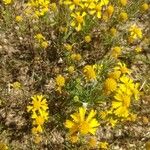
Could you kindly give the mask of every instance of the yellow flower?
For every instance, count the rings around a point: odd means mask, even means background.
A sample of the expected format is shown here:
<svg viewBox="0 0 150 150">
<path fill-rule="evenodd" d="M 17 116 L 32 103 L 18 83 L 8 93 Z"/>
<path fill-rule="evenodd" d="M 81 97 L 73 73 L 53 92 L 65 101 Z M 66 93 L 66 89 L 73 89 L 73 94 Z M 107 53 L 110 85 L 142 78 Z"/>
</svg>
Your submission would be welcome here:
<svg viewBox="0 0 150 150">
<path fill-rule="evenodd" d="M 127 4 L 127 0 L 120 0 L 120 3 L 124 6 L 128 5 Z"/>
<path fill-rule="evenodd" d="M 132 25 L 129 29 L 130 35 L 130 37 L 134 40 L 139 38 L 140 39 L 143 37 L 141 28 L 137 27 L 136 25 Z"/>
<path fill-rule="evenodd" d="M 141 11 L 147 11 L 149 9 L 149 5 L 146 3 L 144 3 L 141 7 Z"/>
<path fill-rule="evenodd" d="M 48 42 L 47 41 L 43 41 L 41 44 L 41 47 L 45 49 L 48 47 Z"/>
<path fill-rule="evenodd" d="M 118 80 L 120 78 L 121 72 L 122 71 L 116 71 L 118 70 L 114 71 L 108 74 L 109 78 L 114 78 L 112 79 Z"/>
<path fill-rule="evenodd" d="M 117 32 L 116 28 L 112 27 L 110 30 L 110 32 L 112 36 L 116 36 Z"/>
<path fill-rule="evenodd" d="M 80 107 L 79 110 L 79 112 L 77 112 L 71 115 L 71 117 L 73 120 L 74 121 L 68 120 L 66 120 L 65 125 L 65 127 L 69 129 L 70 136 L 71 135 L 77 135 L 78 133 L 82 135 L 86 135 L 86 134 L 90 133 L 94 135 L 95 135 L 97 129 L 99 125 L 98 121 L 94 118 L 92 118 L 96 115 L 96 111 L 92 110 L 90 112 L 88 116 L 86 118 L 86 108 L 82 107 Z"/>
<path fill-rule="evenodd" d="M 108 17 L 111 17 L 114 11 L 114 6 L 113 5 L 109 5 L 107 9 L 106 10 L 106 11 L 108 15 Z"/>
<path fill-rule="evenodd" d="M 120 117 L 126 117 L 124 118 L 128 117 L 129 113 L 128 109 L 130 105 L 130 100 L 131 102 L 130 97 L 130 95 L 128 95 L 125 93 L 124 93 L 120 90 L 118 90 L 116 95 L 114 96 L 115 100 L 113 101 L 112 102 L 112 107 L 114 110 L 114 114 Z"/>
<path fill-rule="evenodd" d="M 55 78 L 56 84 L 58 87 L 62 87 L 65 86 L 65 78 L 61 75 L 59 75 Z"/>
<path fill-rule="evenodd" d="M 12 2 L 12 0 L 2 0 L 5 5 L 11 4 Z"/>
<path fill-rule="evenodd" d="M 108 143 L 106 142 L 99 142 L 99 148 L 102 149 L 107 150 L 108 148 Z"/>
<path fill-rule="evenodd" d="M 100 1 L 99 3 L 95 4 L 97 3 L 91 3 L 89 6 L 89 8 L 92 10 L 89 10 L 89 14 L 94 15 L 96 13 L 97 18 L 101 18 L 101 13 L 102 5 Z"/>
<path fill-rule="evenodd" d="M 67 43 L 65 44 L 64 45 L 65 49 L 69 51 L 71 51 L 73 47 L 74 46 Z"/>
<path fill-rule="evenodd" d="M 135 49 L 136 52 L 138 53 L 142 51 L 142 48 L 139 46 L 138 45 Z"/>
<path fill-rule="evenodd" d="M 40 116 L 37 116 L 33 122 L 33 125 L 42 126 L 43 126 L 43 125 L 45 121 L 44 117 Z"/>
<path fill-rule="evenodd" d="M 34 12 L 33 13 L 33 16 L 38 18 L 39 17 L 44 15 L 49 11 L 49 7 L 50 1 L 48 0 L 32 0 L 28 2 L 27 5 L 28 6 L 27 9 L 31 9 L 32 11 L 30 13 Z"/>
<path fill-rule="evenodd" d="M 16 16 L 15 20 L 18 22 L 22 22 L 23 20 L 22 16 Z"/>
<path fill-rule="evenodd" d="M 121 71 L 122 74 L 127 74 L 125 73 L 130 74 L 131 72 L 126 66 L 126 64 L 120 62 L 119 61 L 118 66 L 114 67 L 115 72 L 117 69 L 117 71 Z"/>
<path fill-rule="evenodd" d="M 78 52 L 77 54 L 75 53 L 71 55 L 71 59 L 76 61 L 80 61 L 82 57 L 81 56 Z"/>
<path fill-rule="evenodd" d="M 71 25 L 73 28 L 74 26 L 76 30 L 79 31 L 82 29 L 82 24 L 84 26 L 85 25 L 84 18 L 86 14 L 84 11 L 82 14 L 79 12 L 74 12 L 76 13 L 72 13 L 71 16 L 74 18 L 72 22 L 71 21 Z"/>
<path fill-rule="evenodd" d="M 115 91 L 117 87 L 117 82 L 112 78 L 107 78 L 104 83 L 104 89 L 108 95 L 111 91 L 112 92 Z"/>
<path fill-rule="evenodd" d="M 48 110 L 47 100 L 45 99 L 43 95 L 35 95 L 31 97 L 32 99 L 31 105 L 27 106 L 27 110 L 28 112 L 32 111 L 34 115 L 36 112 L 40 112 L 38 113 L 41 114 L 46 111 Z"/>
<path fill-rule="evenodd" d="M 128 14 L 125 12 L 121 12 L 119 15 L 119 20 L 123 22 L 127 21 L 128 19 Z"/>
<path fill-rule="evenodd" d="M 120 54 L 121 56 L 121 47 L 115 46 L 117 47 L 113 47 L 112 50 L 112 52 L 111 53 L 114 58 L 117 58 Z"/>
<path fill-rule="evenodd" d="M 74 73 L 74 66 L 69 66 L 68 68 L 68 72 L 71 74 Z"/>
<path fill-rule="evenodd" d="M 45 38 L 41 33 L 37 34 L 33 37 L 40 42 L 46 39 Z"/>
<path fill-rule="evenodd" d="M 84 39 L 86 43 L 90 43 L 91 41 L 91 37 L 92 36 L 88 35 L 87 36 L 86 35 Z"/>
<path fill-rule="evenodd" d="M 96 79 L 96 74 L 94 70 L 93 66 L 89 65 L 87 65 L 83 68 L 83 72 L 87 80 Z"/>
</svg>

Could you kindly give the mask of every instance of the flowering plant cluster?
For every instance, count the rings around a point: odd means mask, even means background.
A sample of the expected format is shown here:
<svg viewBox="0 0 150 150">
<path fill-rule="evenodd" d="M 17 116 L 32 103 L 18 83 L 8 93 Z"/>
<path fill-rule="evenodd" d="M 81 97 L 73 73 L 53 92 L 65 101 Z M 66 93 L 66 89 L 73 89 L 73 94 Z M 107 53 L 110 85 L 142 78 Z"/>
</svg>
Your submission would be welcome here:
<svg viewBox="0 0 150 150">
<path fill-rule="evenodd" d="M 148 20 L 147 15 L 149 12 L 149 3 L 145 1 L 141 0 L 137 2 L 125 0 L 61 0 L 57 1 L 53 0 L 30 0 L 26 1 L 12 0 L 2 0 L 2 4 L 0 4 L 0 22 L 2 31 L 9 41 L 9 45 L 13 47 L 1 54 L 8 57 L 3 57 L 1 62 L 6 62 L 4 71 L 8 70 L 6 74 L 13 78 L 9 81 L 8 92 L 5 96 L 11 91 L 19 97 L 22 94 L 27 102 L 23 105 L 27 108 L 24 113 L 28 115 L 27 126 L 31 127 L 32 136 L 34 143 L 35 149 L 42 149 L 46 146 L 51 149 L 55 138 L 50 138 L 54 136 L 53 131 L 58 130 L 63 138 L 63 141 L 58 149 L 113 149 L 113 144 L 109 144 L 110 140 L 104 137 L 100 137 L 103 128 L 108 129 L 118 129 L 118 126 L 128 122 L 132 123 L 137 121 L 139 114 L 135 108 L 135 104 L 139 104 L 141 96 L 146 90 L 145 84 L 147 79 L 141 72 L 140 68 L 137 67 L 139 62 L 150 64 L 147 61 L 147 50 L 149 45 L 150 39 L 148 34 L 149 28 L 147 24 L 142 24 L 141 18 Z M 146 61 L 139 56 L 146 54 Z M 7 40 L 2 41 L 5 45 Z M 32 94 L 30 93 L 43 93 L 41 94 Z M 138 76 L 140 73 L 142 77 Z"/>
</svg>

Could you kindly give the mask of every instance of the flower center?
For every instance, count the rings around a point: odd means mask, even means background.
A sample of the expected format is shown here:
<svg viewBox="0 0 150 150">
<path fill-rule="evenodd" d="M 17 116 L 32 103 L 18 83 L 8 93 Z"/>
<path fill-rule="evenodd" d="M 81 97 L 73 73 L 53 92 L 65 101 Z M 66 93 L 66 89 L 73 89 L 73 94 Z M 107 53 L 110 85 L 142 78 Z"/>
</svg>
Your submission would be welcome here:
<svg viewBox="0 0 150 150">
<path fill-rule="evenodd" d="M 98 13 L 101 9 L 102 8 L 98 5 L 96 5 L 95 9 Z"/>
<path fill-rule="evenodd" d="M 84 122 L 81 122 L 79 126 L 79 130 L 81 133 L 82 134 L 87 134 L 89 131 L 89 125 L 86 121 L 82 121 Z"/>
<path fill-rule="evenodd" d="M 77 22 L 79 23 L 83 23 L 83 17 L 79 15 L 76 17 Z"/>
<path fill-rule="evenodd" d="M 130 105 L 130 97 L 126 96 L 123 96 L 123 107 L 124 105 L 127 109 Z"/>
<path fill-rule="evenodd" d="M 41 106 L 41 102 L 40 101 L 36 101 L 34 104 L 34 108 L 39 109 Z"/>
</svg>

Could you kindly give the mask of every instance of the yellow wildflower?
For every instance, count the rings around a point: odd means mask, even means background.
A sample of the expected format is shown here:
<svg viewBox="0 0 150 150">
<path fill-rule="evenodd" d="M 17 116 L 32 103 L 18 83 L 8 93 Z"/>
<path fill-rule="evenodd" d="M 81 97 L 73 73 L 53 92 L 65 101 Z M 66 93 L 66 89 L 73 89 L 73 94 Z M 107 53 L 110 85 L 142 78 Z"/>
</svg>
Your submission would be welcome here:
<svg viewBox="0 0 150 150">
<path fill-rule="evenodd" d="M 120 117 L 126 117 L 124 118 L 128 117 L 129 113 L 128 109 L 130 105 L 130 100 L 131 102 L 130 97 L 130 95 L 128 95 L 125 93 L 124 93 L 120 90 L 118 90 L 116 95 L 114 96 L 115 100 L 113 101 L 112 102 L 112 107 L 114 110 L 114 114 Z"/>
<path fill-rule="evenodd" d="M 149 9 L 149 5 L 146 3 L 144 3 L 141 7 L 141 11 L 147 11 Z"/>
<path fill-rule="evenodd" d="M 71 51 L 73 47 L 74 46 L 67 43 L 65 44 L 64 45 L 65 49 L 69 51 Z"/>
<path fill-rule="evenodd" d="M 76 13 L 72 13 L 71 16 L 75 19 L 71 22 L 71 26 L 74 27 L 75 27 L 76 30 L 79 31 L 82 29 L 82 24 L 84 26 L 85 25 L 84 18 L 86 14 L 84 11 L 82 14 L 79 12 L 74 12 Z"/>
<path fill-rule="evenodd" d="M 128 19 L 128 14 L 125 12 L 121 12 L 119 15 L 119 20 L 123 22 L 127 21 Z"/>
<path fill-rule="evenodd" d="M 48 42 L 47 41 L 43 41 L 41 44 L 41 47 L 45 49 L 48 47 Z"/>
<path fill-rule="evenodd" d="M 124 76 L 120 77 L 120 81 L 128 88 L 130 88 L 131 85 L 134 85 L 133 80 L 129 77 L 126 75 L 122 75 Z"/>
<path fill-rule="evenodd" d="M 68 68 L 68 72 L 71 74 L 74 73 L 74 66 L 69 66 Z"/>
<path fill-rule="evenodd" d="M 89 65 L 87 65 L 83 68 L 83 72 L 86 77 L 87 80 L 96 79 L 96 74 L 94 70 L 93 66 Z"/>
<path fill-rule="evenodd" d="M 112 27 L 110 30 L 110 32 L 112 36 L 116 36 L 117 32 L 116 28 Z"/>
<path fill-rule="evenodd" d="M 84 37 L 84 39 L 86 43 L 90 43 L 91 41 L 91 37 L 92 36 L 88 35 Z"/>
<path fill-rule="evenodd" d="M 42 115 L 43 110 L 45 112 L 47 110 L 48 110 L 47 100 L 45 99 L 43 95 L 35 95 L 31 97 L 32 99 L 31 105 L 27 106 L 27 110 L 28 112 L 32 111 L 34 113 L 38 111 L 40 115 L 41 113 Z"/>
<path fill-rule="evenodd" d="M 135 49 L 136 52 L 138 53 L 142 51 L 142 50 L 141 46 L 137 46 Z"/>
<path fill-rule="evenodd" d="M 104 83 L 104 89 L 108 95 L 111 91 L 112 92 L 115 91 L 117 87 L 117 82 L 112 78 L 107 78 Z"/>
<path fill-rule="evenodd" d="M 112 50 L 112 52 L 111 53 L 114 58 L 117 58 L 120 54 L 121 56 L 121 47 L 115 46 L 117 47 L 113 47 Z"/>
<path fill-rule="evenodd" d="M 33 15 L 36 17 L 39 17 L 44 15 L 49 11 L 49 7 L 50 1 L 48 0 L 32 0 L 28 2 L 27 5 L 28 6 L 27 9 L 31 9 L 33 10 L 29 12 L 32 13 L 33 11 Z"/>
<path fill-rule="evenodd" d="M 65 79 L 62 75 L 58 75 L 55 79 L 56 83 L 57 86 L 61 87 L 65 86 Z"/>
<path fill-rule="evenodd" d="M 78 133 L 82 135 L 86 135 L 86 134 L 90 133 L 94 135 L 95 135 L 97 128 L 99 125 L 98 121 L 94 118 L 92 118 L 96 115 L 96 111 L 92 110 L 90 112 L 88 116 L 86 117 L 85 118 L 86 112 L 86 108 L 82 107 L 80 107 L 79 110 L 79 112 L 77 112 L 71 115 L 71 116 L 73 120 L 74 121 L 68 120 L 66 120 L 65 125 L 66 128 L 69 128 L 69 131 L 70 135 L 77 135 Z"/>
<path fill-rule="evenodd" d="M 129 29 L 130 35 L 130 37 L 134 40 L 139 38 L 140 39 L 143 37 L 141 28 L 137 27 L 136 25 L 132 25 Z"/>
<path fill-rule="evenodd" d="M 16 16 L 15 20 L 18 22 L 22 22 L 23 20 L 22 16 Z"/>
<path fill-rule="evenodd" d="M 92 15 L 94 15 L 96 13 L 97 18 L 101 18 L 101 13 L 102 5 L 100 1 L 99 3 L 95 4 L 97 3 L 91 3 L 89 6 L 89 8 L 92 9 L 88 12 Z"/>
<path fill-rule="evenodd" d="M 106 11 L 108 15 L 108 17 L 111 17 L 114 11 L 114 6 L 113 5 L 109 5 L 107 9 L 106 10 Z"/>
<path fill-rule="evenodd" d="M 122 74 L 127 74 L 125 73 L 130 74 L 131 72 L 126 66 L 126 64 L 120 62 L 119 61 L 118 66 L 114 67 L 114 70 L 121 71 Z"/>
<path fill-rule="evenodd" d="M 40 42 L 46 39 L 45 38 L 41 33 L 37 34 L 33 37 Z"/>
<path fill-rule="evenodd" d="M 127 4 L 127 0 L 120 0 L 120 3 L 124 6 L 128 5 Z"/>
<path fill-rule="evenodd" d="M 71 59 L 76 61 L 80 61 L 82 57 L 81 56 L 78 52 L 77 54 L 75 53 L 71 55 Z"/>
</svg>

